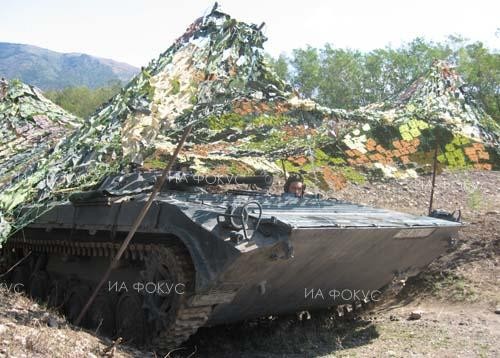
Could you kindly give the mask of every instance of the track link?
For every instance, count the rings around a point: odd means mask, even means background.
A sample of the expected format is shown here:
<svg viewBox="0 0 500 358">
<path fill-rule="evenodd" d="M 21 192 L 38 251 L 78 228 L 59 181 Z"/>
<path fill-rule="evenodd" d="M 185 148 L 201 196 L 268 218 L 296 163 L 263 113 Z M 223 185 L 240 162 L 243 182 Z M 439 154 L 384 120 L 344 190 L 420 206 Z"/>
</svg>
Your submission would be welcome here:
<svg viewBox="0 0 500 358">
<path fill-rule="evenodd" d="M 166 329 L 161 331 L 152 341 L 154 347 L 161 352 L 166 352 L 177 347 L 185 341 L 207 322 L 214 306 L 195 306 L 190 304 L 190 297 L 194 294 L 195 270 L 188 251 L 180 245 L 148 244 L 130 244 L 124 254 L 124 259 L 140 260 L 144 262 L 155 253 L 167 253 L 176 263 L 179 282 L 186 282 L 187 292 L 180 299 L 175 311 L 164 322 Z M 97 257 L 107 257 L 111 259 L 117 252 L 122 243 L 100 242 L 88 242 L 61 240 L 38 240 L 12 237 L 3 250 L 3 257 L 14 250 L 21 251 L 24 255 L 31 251 L 36 254 L 45 253 L 52 255 L 61 255 Z"/>
</svg>

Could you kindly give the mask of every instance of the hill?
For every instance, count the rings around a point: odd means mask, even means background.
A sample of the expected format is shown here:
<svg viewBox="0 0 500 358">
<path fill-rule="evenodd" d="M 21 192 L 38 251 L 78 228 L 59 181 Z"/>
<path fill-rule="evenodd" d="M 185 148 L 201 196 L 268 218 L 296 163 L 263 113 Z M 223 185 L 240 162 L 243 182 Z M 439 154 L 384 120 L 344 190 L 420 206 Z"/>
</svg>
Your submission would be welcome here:
<svg viewBox="0 0 500 358">
<path fill-rule="evenodd" d="M 137 73 L 138 69 L 128 64 L 79 53 L 61 53 L 30 45 L 0 42 L 0 76 L 9 79 L 19 79 L 24 82 L 38 87 L 44 90 L 53 89 L 60 89 L 75 86 L 86 86 L 90 88 L 98 88 L 118 80 L 124 82 L 129 81 L 131 77 Z"/>
</svg>

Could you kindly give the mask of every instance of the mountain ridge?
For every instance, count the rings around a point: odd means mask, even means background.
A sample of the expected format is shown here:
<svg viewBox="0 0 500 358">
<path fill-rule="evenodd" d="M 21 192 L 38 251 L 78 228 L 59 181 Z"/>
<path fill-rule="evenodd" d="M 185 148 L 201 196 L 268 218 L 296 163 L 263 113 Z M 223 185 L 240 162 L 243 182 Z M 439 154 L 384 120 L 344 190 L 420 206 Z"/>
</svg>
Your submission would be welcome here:
<svg viewBox="0 0 500 358">
<path fill-rule="evenodd" d="M 17 79 L 45 90 L 58 89 L 75 86 L 86 86 L 90 88 L 96 88 L 104 86 L 113 81 L 127 82 L 140 70 L 127 63 L 76 52 L 66 53 L 59 52 L 33 45 L 5 42 L 0 42 L 0 76 L 9 79 Z"/>
</svg>

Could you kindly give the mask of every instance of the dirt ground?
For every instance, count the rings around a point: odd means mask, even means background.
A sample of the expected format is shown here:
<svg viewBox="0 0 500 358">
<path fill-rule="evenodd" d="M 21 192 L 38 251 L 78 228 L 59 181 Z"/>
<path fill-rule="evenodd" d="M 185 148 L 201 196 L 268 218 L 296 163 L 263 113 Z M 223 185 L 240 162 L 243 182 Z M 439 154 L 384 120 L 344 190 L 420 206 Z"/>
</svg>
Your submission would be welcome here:
<svg viewBox="0 0 500 358">
<path fill-rule="evenodd" d="M 169 356 L 198 357 L 416 357 L 425 356 L 454 357 L 500 357 L 500 271 L 499 267 L 500 237 L 500 172 L 449 172 L 436 177 L 435 207 L 450 211 L 461 209 L 463 221 L 467 223 L 451 251 L 431 264 L 425 272 L 387 290 L 381 303 L 367 308 L 350 319 L 339 319 L 334 317 L 333 311 L 311 312 L 311 318 L 300 320 L 296 315 L 241 323 L 236 325 L 200 329 L 179 351 L 173 352 Z M 60 316 L 29 300 L 21 294 L 16 294 L 4 288 L 0 288 L 0 357 L 102 357 L 103 350 L 112 345 L 110 341 L 70 326 Z M 416 179 L 349 185 L 341 191 L 328 194 L 336 198 L 418 214 L 427 213 L 430 189 L 430 177 L 421 177 Z M 118 346 L 114 357 L 155 357 L 154 353 Z M 420 319 L 408 320 L 412 312 L 420 315 Z"/>
</svg>

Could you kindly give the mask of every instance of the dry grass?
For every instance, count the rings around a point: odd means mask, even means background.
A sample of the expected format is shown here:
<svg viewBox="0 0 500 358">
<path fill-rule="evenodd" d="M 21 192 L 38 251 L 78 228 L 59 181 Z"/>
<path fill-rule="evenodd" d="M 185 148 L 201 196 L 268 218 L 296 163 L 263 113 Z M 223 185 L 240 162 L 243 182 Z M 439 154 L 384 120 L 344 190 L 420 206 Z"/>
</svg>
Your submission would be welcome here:
<svg viewBox="0 0 500 358">
<path fill-rule="evenodd" d="M 100 356 L 101 352 L 110 344 L 109 340 L 97 337 L 93 334 L 67 324 L 63 317 L 41 305 L 33 302 L 22 294 L 14 293 L 2 288 L 0 292 L 0 357 L 87 357 Z M 133 357 L 138 355 L 136 350 L 125 348 L 120 348 L 114 357 Z"/>
</svg>

